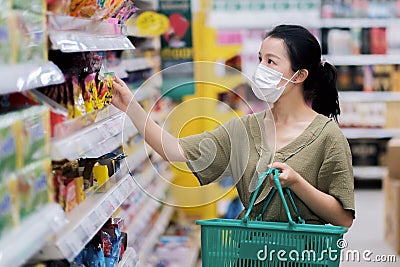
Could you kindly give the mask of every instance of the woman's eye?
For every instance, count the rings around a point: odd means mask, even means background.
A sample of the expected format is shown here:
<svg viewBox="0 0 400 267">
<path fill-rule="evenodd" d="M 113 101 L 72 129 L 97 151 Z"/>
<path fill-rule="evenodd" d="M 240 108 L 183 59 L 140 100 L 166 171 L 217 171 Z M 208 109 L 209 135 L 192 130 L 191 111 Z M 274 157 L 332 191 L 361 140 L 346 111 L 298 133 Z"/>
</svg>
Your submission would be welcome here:
<svg viewBox="0 0 400 267">
<path fill-rule="evenodd" d="M 270 59 L 268 59 L 267 62 L 268 64 L 272 64 L 274 62 Z"/>
</svg>

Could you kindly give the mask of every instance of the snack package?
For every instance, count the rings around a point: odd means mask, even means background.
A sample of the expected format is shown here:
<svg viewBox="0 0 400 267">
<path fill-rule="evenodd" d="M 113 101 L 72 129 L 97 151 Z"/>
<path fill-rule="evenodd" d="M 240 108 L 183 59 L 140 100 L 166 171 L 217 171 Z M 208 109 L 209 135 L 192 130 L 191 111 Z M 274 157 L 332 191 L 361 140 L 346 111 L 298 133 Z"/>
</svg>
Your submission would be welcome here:
<svg viewBox="0 0 400 267">
<path fill-rule="evenodd" d="M 105 93 L 104 100 L 105 105 L 107 105 L 111 104 L 112 99 L 113 83 L 113 76 L 115 76 L 115 73 L 113 72 L 108 72 L 104 74 L 106 79 L 105 83 L 107 87 L 107 92 Z"/>
<path fill-rule="evenodd" d="M 47 60 L 47 52 L 48 48 L 47 45 L 46 22 L 46 18 L 45 13 L 40 14 L 21 10 L 13 10 L 9 13 L 10 19 L 10 25 L 12 33 L 11 43 L 14 50 L 13 55 L 16 58 L 12 58 L 14 62 L 24 62 L 32 60 Z"/>
<path fill-rule="evenodd" d="M 107 165 L 101 165 L 97 163 L 93 166 L 93 168 L 92 173 L 93 171 L 93 177 L 96 184 L 95 189 L 102 186 L 109 178 L 108 173 L 108 169 Z"/>
<path fill-rule="evenodd" d="M 32 213 L 39 207 L 45 204 L 53 201 L 53 196 L 49 197 L 49 189 L 51 182 L 51 162 L 49 158 L 44 160 L 35 162 L 23 168 L 17 172 L 18 196 L 18 203 L 20 212 L 20 216 L 21 220 L 28 216 Z"/>
<path fill-rule="evenodd" d="M 47 9 L 46 7 L 47 5 L 45 0 L 32 0 L 28 1 L 24 0 L 10 0 L 11 4 L 11 6 L 13 9 L 17 9 L 26 10 L 41 14 L 45 14 Z"/>
<path fill-rule="evenodd" d="M 32 106 L 22 111 L 22 131 L 17 135 L 21 137 L 20 141 L 23 145 L 23 166 L 27 165 L 33 162 L 50 156 L 50 116 L 49 109 L 44 106 Z"/>
<path fill-rule="evenodd" d="M 1 62 L 5 64 L 9 64 L 14 63 L 13 59 L 15 58 L 14 53 L 14 49 L 12 45 L 11 28 L 10 22 L 9 18 L 6 13 L 6 10 L 0 10 L 0 62 Z"/>
<path fill-rule="evenodd" d="M 16 199 L 16 195 L 15 178 L 11 178 L 8 180 L 3 180 L 0 184 L 0 237 L 9 229 L 17 225 L 19 221 L 18 207 Z"/>
<path fill-rule="evenodd" d="M 79 117 L 86 114 L 85 103 L 82 94 L 82 90 L 80 86 L 79 80 L 77 76 L 73 76 L 71 80 L 73 93 L 73 102 L 74 100 L 73 107 L 74 105 L 73 116 L 74 118 Z"/>
<path fill-rule="evenodd" d="M 92 73 L 87 76 L 84 81 L 84 91 L 83 98 L 85 103 L 86 111 L 89 112 L 93 111 L 93 110 L 97 109 L 97 103 L 96 105 L 97 99 L 97 91 L 95 79 L 96 74 Z"/>
<path fill-rule="evenodd" d="M 21 122 L 19 119 L 19 112 L 13 112 L 0 116 L 0 182 L 4 179 L 10 174 L 14 173 L 18 168 L 22 166 L 22 159 L 21 154 L 19 149 L 21 144 L 18 139 L 19 133 L 21 129 Z"/>
<path fill-rule="evenodd" d="M 76 207 L 78 203 L 77 199 L 76 190 L 76 186 L 75 179 L 65 179 L 64 182 L 65 185 L 64 190 L 65 190 L 64 194 L 65 198 L 65 212 L 68 213 Z"/>
</svg>

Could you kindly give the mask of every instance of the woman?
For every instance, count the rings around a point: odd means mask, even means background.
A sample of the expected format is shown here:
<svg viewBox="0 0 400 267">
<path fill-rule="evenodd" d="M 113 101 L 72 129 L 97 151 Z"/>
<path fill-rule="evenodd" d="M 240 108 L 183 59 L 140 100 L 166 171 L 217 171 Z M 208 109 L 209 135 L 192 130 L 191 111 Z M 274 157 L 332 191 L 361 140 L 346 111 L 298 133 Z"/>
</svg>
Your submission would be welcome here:
<svg viewBox="0 0 400 267">
<path fill-rule="evenodd" d="M 234 119 L 212 131 L 182 138 L 176 138 L 164 131 L 153 121 L 147 118 L 147 114 L 134 99 L 126 85 L 119 78 L 115 78 L 113 104 L 127 113 L 148 144 L 166 160 L 186 162 L 203 186 L 227 175 L 233 176 L 242 203 L 246 209 L 250 201 L 254 183 L 259 175 L 270 167 L 282 170 L 279 176 L 281 186 L 290 188 L 294 194 L 295 202 L 303 218 L 308 223 L 341 225 L 347 227 L 351 227 L 354 217 L 354 186 L 350 148 L 347 141 L 336 123 L 340 112 L 336 84 L 336 70 L 331 64 L 321 61 L 321 48 L 315 37 L 305 28 L 295 25 L 279 25 L 267 34 L 261 45 L 259 56 L 260 62 L 255 73 L 253 91 L 257 97 L 266 101 L 272 106 L 271 110 L 256 113 Z M 279 198 L 275 196 L 262 219 L 270 221 L 288 221 Z M 253 218 L 260 212 L 263 202 L 271 187 L 266 183 L 249 217 Z M 276 135 L 271 134 L 274 125 Z"/>
</svg>

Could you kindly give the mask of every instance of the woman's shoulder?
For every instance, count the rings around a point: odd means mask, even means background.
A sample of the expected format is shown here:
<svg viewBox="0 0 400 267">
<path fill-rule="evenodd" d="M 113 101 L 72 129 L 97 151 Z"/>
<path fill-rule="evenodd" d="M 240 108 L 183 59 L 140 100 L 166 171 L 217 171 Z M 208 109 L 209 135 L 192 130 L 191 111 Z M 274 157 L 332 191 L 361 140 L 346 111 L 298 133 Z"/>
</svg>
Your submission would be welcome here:
<svg viewBox="0 0 400 267">
<path fill-rule="evenodd" d="M 323 115 L 320 114 L 318 115 L 319 123 L 323 125 L 322 129 L 321 134 L 332 141 L 335 140 L 347 140 L 344 135 L 338 123 L 331 118 L 329 118 Z"/>
</svg>

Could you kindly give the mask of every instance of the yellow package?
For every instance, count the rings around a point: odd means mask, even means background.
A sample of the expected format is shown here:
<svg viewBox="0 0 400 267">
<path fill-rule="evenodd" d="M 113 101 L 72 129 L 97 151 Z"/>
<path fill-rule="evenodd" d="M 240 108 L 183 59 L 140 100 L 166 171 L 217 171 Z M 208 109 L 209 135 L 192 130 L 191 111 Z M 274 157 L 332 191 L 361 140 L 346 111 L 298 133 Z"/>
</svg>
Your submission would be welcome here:
<svg viewBox="0 0 400 267">
<path fill-rule="evenodd" d="M 76 194 L 76 199 L 78 204 L 83 202 L 85 199 L 84 184 L 84 180 L 82 176 L 81 177 L 75 178 Z"/>
<path fill-rule="evenodd" d="M 84 87 L 85 85 L 83 97 L 85 104 L 86 112 L 90 112 L 97 109 L 97 91 L 95 79 L 96 74 L 92 73 L 87 76 L 84 81 Z"/>
</svg>

